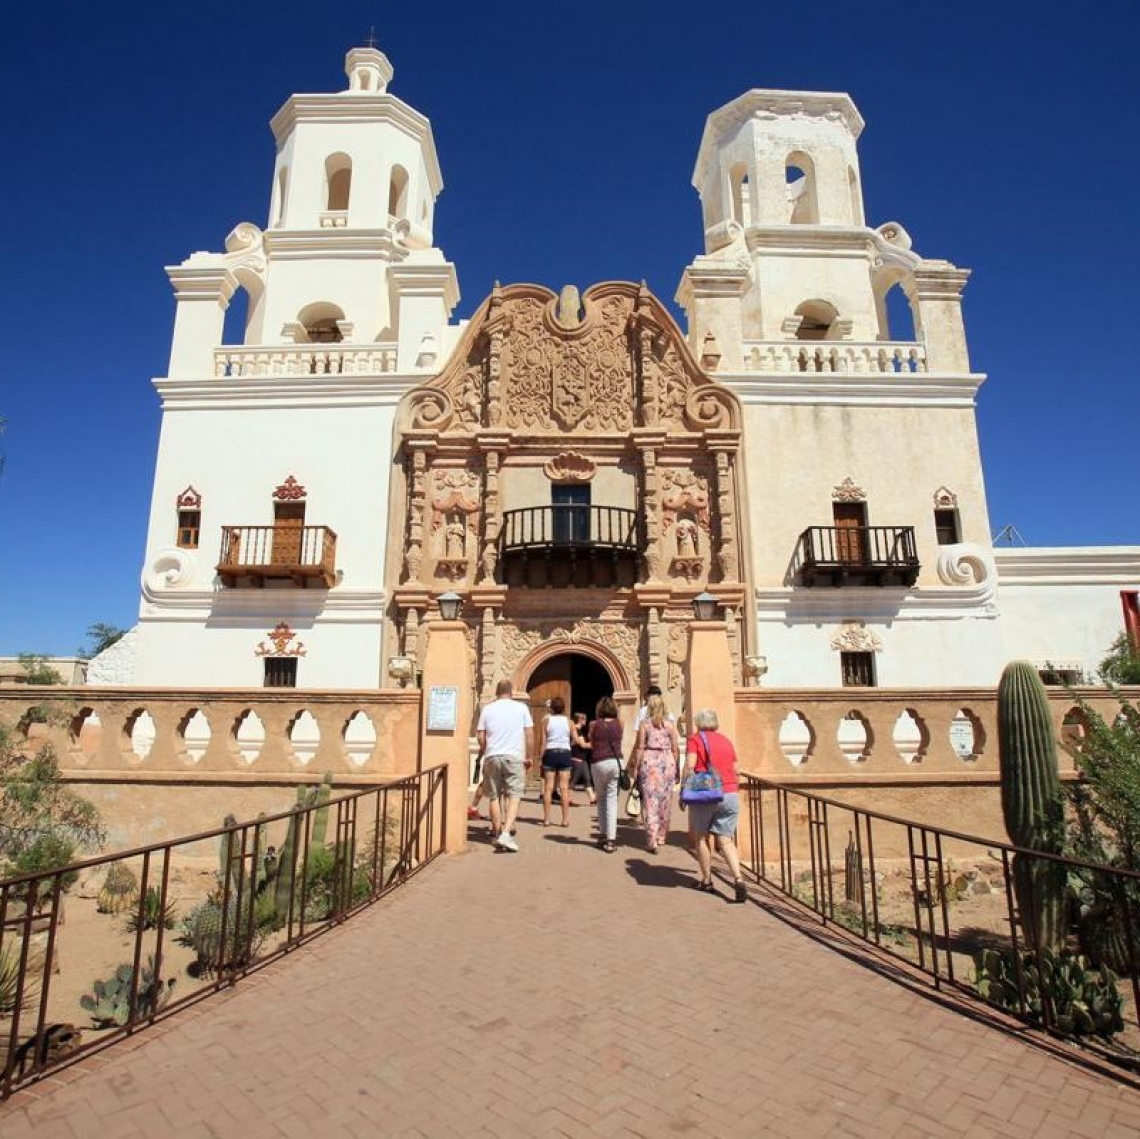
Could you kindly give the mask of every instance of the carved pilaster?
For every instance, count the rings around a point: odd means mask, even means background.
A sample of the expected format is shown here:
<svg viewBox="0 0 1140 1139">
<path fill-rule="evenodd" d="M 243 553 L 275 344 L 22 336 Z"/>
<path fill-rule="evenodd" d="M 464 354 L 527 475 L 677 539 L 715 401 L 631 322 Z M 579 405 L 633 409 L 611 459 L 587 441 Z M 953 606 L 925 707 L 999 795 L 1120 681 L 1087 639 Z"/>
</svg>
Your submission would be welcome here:
<svg viewBox="0 0 1140 1139">
<path fill-rule="evenodd" d="M 660 419 L 660 379 L 658 363 L 654 352 L 655 334 L 648 291 L 643 284 L 639 290 L 636 308 L 636 315 L 641 387 L 641 424 L 647 426 L 656 425 Z"/>
<path fill-rule="evenodd" d="M 423 560 L 424 546 L 426 488 L 428 452 L 432 445 L 422 440 L 407 440 L 408 483 L 410 487 L 407 539 L 405 554 L 405 581 L 418 583 Z"/>
<path fill-rule="evenodd" d="M 494 582 L 498 556 L 498 540 L 501 529 L 502 515 L 499 480 L 501 460 L 501 452 L 498 448 L 485 447 L 484 494 L 485 514 L 482 549 L 480 555 L 479 582 L 489 585 Z"/>
<path fill-rule="evenodd" d="M 734 682 L 738 685 L 743 684 L 742 662 L 740 640 L 739 618 L 736 606 L 726 605 L 725 609 L 726 633 L 733 665 L 733 672 Z"/>
<path fill-rule="evenodd" d="M 486 605 L 482 611 L 480 638 L 480 702 L 486 702 L 493 698 L 498 643 L 497 628 L 495 618 L 495 608 Z"/>
<path fill-rule="evenodd" d="M 661 686 L 661 663 L 663 655 L 662 630 L 660 618 L 660 609 L 656 606 L 650 606 L 647 615 L 647 668 L 649 684 Z"/>
<path fill-rule="evenodd" d="M 492 294 L 488 317 L 489 344 L 487 380 L 487 422 L 493 427 L 501 425 L 503 421 L 502 402 L 502 364 L 503 330 L 501 288 L 496 281 Z"/>
<path fill-rule="evenodd" d="M 715 454 L 716 464 L 716 491 L 719 525 L 719 545 L 717 556 L 722 580 L 734 582 L 739 580 L 739 560 L 732 489 L 732 471 L 729 452 L 725 449 L 718 449 Z"/>
<path fill-rule="evenodd" d="M 404 637 L 403 654 L 416 662 L 418 668 L 421 662 L 420 649 L 420 632 L 421 612 L 416 608 L 409 608 L 406 612 L 404 630 Z"/>
</svg>

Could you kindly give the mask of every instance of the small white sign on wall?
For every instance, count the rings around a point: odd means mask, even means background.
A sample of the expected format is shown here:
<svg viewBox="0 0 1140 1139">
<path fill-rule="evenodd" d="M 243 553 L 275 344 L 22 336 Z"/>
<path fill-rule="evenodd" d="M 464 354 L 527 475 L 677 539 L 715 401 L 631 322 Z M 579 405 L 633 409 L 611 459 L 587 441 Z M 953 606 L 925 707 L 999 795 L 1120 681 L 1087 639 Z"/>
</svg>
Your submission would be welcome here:
<svg viewBox="0 0 1140 1139">
<path fill-rule="evenodd" d="M 457 725 L 458 686 L 431 686 L 428 692 L 427 731 L 454 731 Z"/>
</svg>

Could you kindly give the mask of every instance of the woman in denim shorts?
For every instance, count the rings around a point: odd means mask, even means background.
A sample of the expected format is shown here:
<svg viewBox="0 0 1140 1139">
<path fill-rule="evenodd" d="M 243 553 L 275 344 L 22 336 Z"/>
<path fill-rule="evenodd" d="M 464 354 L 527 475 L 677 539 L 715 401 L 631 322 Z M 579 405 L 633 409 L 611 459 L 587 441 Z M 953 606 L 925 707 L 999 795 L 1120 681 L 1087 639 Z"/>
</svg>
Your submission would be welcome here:
<svg viewBox="0 0 1140 1139">
<path fill-rule="evenodd" d="M 543 748 L 541 766 L 543 781 L 543 826 L 549 826 L 552 798 L 556 783 L 558 788 L 562 818 L 560 826 L 569 827 L 570 794 L 569 789 L 570 777 L 573 766 L 571 748 L 573 730 L 565 713 L 565 702 L 559 695 L 550 700 L 550 710 L 543 723 Z"/>
<path fill-rule="evenodd" d="M 688 739 L 686 761 L 682 782 L 695 770 L 713 768 L 721 778 L 725 797 L 719 802 L 682 804 L 689 812 L 691 833 L 696 837 L 699 878 L 693 885 L 702 892 L 714 893 L 709 836 L 713 837 L 733 876 L 734 901 L 741 904 L 748 899 L 735 840 L 739 814 L 738 784 L 735 749 L 731 741 L 718 730 L 719 722 L 716 711 L 704 708 L 694 716 L 695 734 Z"/>
</svg>

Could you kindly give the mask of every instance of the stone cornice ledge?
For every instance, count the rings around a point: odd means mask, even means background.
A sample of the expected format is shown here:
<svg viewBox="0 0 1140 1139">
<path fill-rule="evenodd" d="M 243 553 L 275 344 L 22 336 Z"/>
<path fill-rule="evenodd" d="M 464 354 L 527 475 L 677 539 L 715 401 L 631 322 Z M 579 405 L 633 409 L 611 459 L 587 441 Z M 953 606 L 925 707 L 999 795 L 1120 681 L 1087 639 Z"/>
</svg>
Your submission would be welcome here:
<svg viewBox="0 0 1140 1139">
<path fill-rule="evenodd" d="M 1083 547 L 993 548 L 1000 586 L 1023 584 L 1041 585 L 1050 584 L 1084 584 L 1129 585 L 1140 589 L 1140 546 L 1099 546 Z"/>
<path fill-rule="evenodd" d="M 923 406 L 973 408 L 979 388 L 987 378 L 985 374 L 887 373 L 879 374 L 827 373 L 743 373 L 723 374 L 717 371 L 716 379 L 737 395 L 743 405 L 808 404 L 884 406 Z"/>
<path fill-rule="evenodd" d="M 227 377 L 198 380 L 177 380 L 161 377 L 152 381 L 161 398 L 164 410 L 177 410 L 279 408 L 314 408 L 328 406 L 394 407 L 408 390 L 425 382 L 429 373 L 419 372 L 414 374 L 379 373 L 373 376 L 361 375 L 266 376 L 242 378 Z"/>
<path fill-rule="evenodd" d="M 963 587 L 918 587 L 911 590 L 854 588 L 839 590 L 782 587 L 777 589 L 756 588 L 754 595 L 757 614 L 760 619 L 778 617 L 788 623 L 829 623 L 856 620 L 875 622 L 974 618 L 993 619 L 999 615 L 993 603 L 993 584 L 987 582 L 979 585 Z"/>
<path fill-rule="evenodd" d="M 156 620 L 177 620 L 200 621 L 208 617 L 212 626 L 244 626 L 252 619 L 276 618 L 338 620 L 357 620 L 361 613 L 367 614 L 369 623 L 381 625 L 388 595 L 382 590 L 347 591 L 339 586 L 329 591 L 266 588 L 261 590 L 233 589 L 173 589 L 157 590 L 144 580 L 142 593 L 143 601 L 154 608 L 140 616 L 140 623 Z"/>
</svg>

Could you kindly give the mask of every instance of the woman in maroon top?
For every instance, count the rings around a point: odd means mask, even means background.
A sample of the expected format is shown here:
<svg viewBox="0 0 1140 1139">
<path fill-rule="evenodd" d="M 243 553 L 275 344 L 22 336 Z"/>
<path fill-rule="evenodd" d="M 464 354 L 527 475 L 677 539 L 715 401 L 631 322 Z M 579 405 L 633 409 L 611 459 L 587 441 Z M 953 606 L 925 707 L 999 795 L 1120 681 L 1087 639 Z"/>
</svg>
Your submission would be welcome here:
<svg viewBox="0 0 1140 1139">
<path fill-rule="evenodd" d="M 715 893 L 711 867 L 711 851 L 707 836 L 712 835 L 733 876 L 735 902 L 742 903 L 747 900 L 746 888 L 742 878 L 740 861 L 734 839 L 739 813 L 738 785 L 735 749 L 731 741 L 718 731 L 719 723 L 716 711 L 704 708 L 694 716 L 695 734 L 688 739 L 686 761 L 682 782 L 696 769 L 706 770 L 710 765 L 722 779 L 724 796 L 721 802 L 688 804 L 691 831 L 696 839 L 696 850 L 699 866 L 699 880 L 693 885 L 704 892 Z"/>
<path fill-rule="evenodd" d="M 604 696 L 597 703 L 597 718 L 590 724 L 589 743 L 591 751 L 591 776 L 597 797 L 599 844 L 606 853 L 613 853 L 615 849 L 619 779 L 622 761 L 622 726 L 617 717 L 617 708 L 611 696 Z"/>
</svg>

